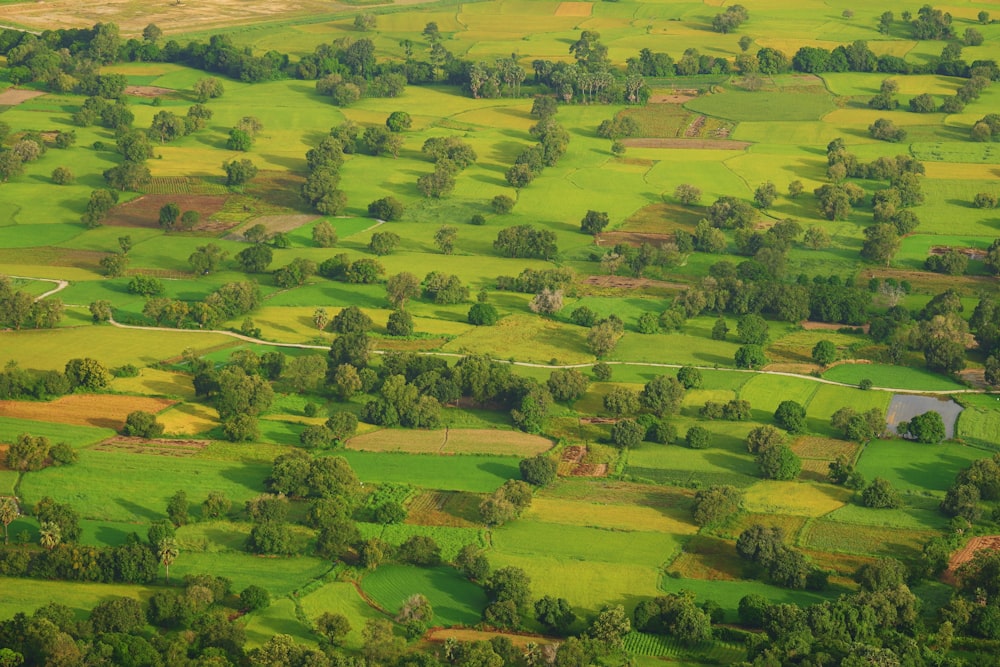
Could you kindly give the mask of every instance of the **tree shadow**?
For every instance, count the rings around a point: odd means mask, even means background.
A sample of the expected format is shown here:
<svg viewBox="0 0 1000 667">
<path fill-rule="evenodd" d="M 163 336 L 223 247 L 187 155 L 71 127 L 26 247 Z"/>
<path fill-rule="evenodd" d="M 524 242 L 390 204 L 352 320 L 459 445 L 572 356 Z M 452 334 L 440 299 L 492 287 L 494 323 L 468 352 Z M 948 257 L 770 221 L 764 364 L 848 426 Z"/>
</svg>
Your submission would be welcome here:
<svg viewBox="0 0 1000 667">
<path fill-rule="evenodd" d="M 114 501 L 121 507 L 132 514 L 135 517 L 149 521 L 153 521 L 165 518 L 165 506 L 164 513 L 158 513 L 146 507 L 137 504 L 123 498 L 115 498 Z"/>
</svg>

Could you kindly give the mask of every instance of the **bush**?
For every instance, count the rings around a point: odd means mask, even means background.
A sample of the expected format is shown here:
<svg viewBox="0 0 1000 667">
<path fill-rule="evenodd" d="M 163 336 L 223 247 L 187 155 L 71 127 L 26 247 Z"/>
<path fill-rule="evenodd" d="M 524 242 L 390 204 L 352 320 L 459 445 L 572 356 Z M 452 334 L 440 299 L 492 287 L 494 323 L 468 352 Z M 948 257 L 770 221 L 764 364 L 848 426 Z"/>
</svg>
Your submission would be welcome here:
<svg viewBox="0 0 1000 667">
<path fill-rule="evenodd" d="M 401 202 L 392 197 L 386 197 L 371 202 L 368 206 L 368 216 L 386 221 L 395 221 L 400 219 L 404 212 L 404 208 Z"/>
<path fill-rule="evenodd" d="M 497 323 L 499 319 L 499 315 L 496 309 L 492 304 L 486 303 L 476 303 L 470 309 L 467 316 L 467 321 L 471 324 L 478 326 L 491 326 Z"/>
<path fill-rule="evenodd" d="M 710 447 L 711 433 L 703 427 L 697 426 L 692 426 L 687 432 L 685 439 L 685 443 L 689 448 L 696 449 L 704 449 Z"/>
<path fill-rule="evenodd" d="M 524 481 L 536 486 L 545 486 L 552 482 L 556 477 L 557 469 L 557 465 L 554 460 L 547 456 L 541 454 L 531 458 L 522 459 L 519 465 L 520 472 Z"/>
<path fill-rule="evenodd" d="M 270 594 L 266 589 L 256 585 L 250 585 L 239 594 L 242 609 L 249 612 L 255 611 L 269 607 L 271 603 Z"/>
<path fill-rule="evenodd" d="M 58 167 L 52 171 L 51 178 L 53 183 L 59 185 L 65 185 L 73 183 L 75 179 L 73 172 L 69 168 L 63 167 Z"/>
</svg>

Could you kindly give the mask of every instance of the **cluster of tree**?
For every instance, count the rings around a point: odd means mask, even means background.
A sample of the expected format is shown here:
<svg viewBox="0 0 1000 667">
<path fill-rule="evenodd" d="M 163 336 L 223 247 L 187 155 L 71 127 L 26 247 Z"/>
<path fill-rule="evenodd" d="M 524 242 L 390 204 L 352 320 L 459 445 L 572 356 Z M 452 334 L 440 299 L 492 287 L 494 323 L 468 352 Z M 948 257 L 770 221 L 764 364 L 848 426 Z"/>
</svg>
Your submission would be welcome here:
<svg viewBox="0 0 1000 667">
<path fill-rule="evenodd" d="M 303 199 L 317 212 L 327 215 L 337 215 L 345 209 L 347 202 L 346 194 L 339 189 L 340 179 L 340 169 L 344 160 L 344 152 L 355 152 L 359 129 L 351 123 L 346 123 L 332 129 L 330 135 L 323 138 L 317 146 L 306 153 L 308 173 L 306 182 L 302 185 L 300 193 Z"/>
<path fill-rule="evenodd" d="M 555 291 L 564 289 L 574 281 L 575 273 L 570 267 L 560 267 L 558 268 L 537 270 L 528 268 L 523 270 L 518 276 L 498 276 L 496 280 L 496 288 L 501 291 L 511 291 L 529 294 L 536 294 L 546 289 Z M 588 326 L 594 322 L 590 323 L 582 326 Z"/>
<path fill-rule="evenodd" d="M 958 248 L 950 247 L 945 250 L 943 254 L 939 254 L 935 253 L 928 256 L 924 263 L 924 268 L 931 271 L 948 275 L 963 275 L 968 268 L 969 258 L 967 254 Z"/>
<path fill-rule="evenodd" d="M 22 132 L 10 147 L 2 145 L 10 133 L 10 127 L 5 123 L 0 123 L 0 184 L 22 174 L 26 164 L 37 160 L 47 151 L 46 142 L 38 132 Z M 65 173 L 61 172 L 59 179 L 64 183 L 72 181 L 73 175 L 67 169 Z M 58 179 L 55 172 L 52 180 Z"/>
<path fill-rule="evenodd" d="M 190 327 L 209 327 L 216 326 L 222 322 L 248 314 L 259 305 L 261 298 L 259 286 L 255 283 L 246 281 L 225 284 L 201 301 L 190 302 L 166 297 L 154 297 L 147 300 L 143 310 L 143 316 L 159 326 Z M 107 313 L 101 303 L 95 302 L 90 305 L 96 321 L 101 321 Z M 218 261 L 218 255 L 212 256 L 210 251 L 206 251 L 206 261 L 214 262 Z M 199 249 L 196 253 L 201 253 L 203 249 Z"/>
<path fill-rule="evenodd" d="M 650 93 L 641 74 L 636 67 L 628 66 L 624 73 L 612 67 L 607 55 L 608 49 L 600 40 L 600 33 L 583 29 L 578 39 L 568 47 L 576 62 L 569 63 L 538 59 L 531 62 L 535 83 L 544 86 L 565 103 L 579 102 L 583 103 L 626 104 L 644 104 Z"/>
<path fill-rule="evenodd" d="M 64 373 L 52 370 L 46 371 L 29 370 L 20 368 L 14 361 L 9 361 L 0 373 L 0 400 L 45 399 L 57 397 L 70 392 L 72 388 Z"/>
<path fill-rule="evenodd" d="M 712 420 L 745 421 L 751 419 L 751 406 L 750 402 L 742 399 L 733 399 L 724 403 L 708 400 L 699 410 L 699 416 L 705 419 Z"/>
<path fill-rule="evenodd" d="M 0 276 L 0 328 L 11 328 L 17 330 L 27 327 L 36 328 L 55 328 L 61 320 L 64 309 L 64 303 L 58 298 L 50 297 L 38 300 L 30 293 L 17 289 L 8 276 Z"/>
<path fill-rule="evenodd" d="M 491 63 L 479 61 L 470 64 L 467 69 L 468 89 L 473 98 L 502 98 L 506 94 L 510 97 L 521 97 L 521 86 L 527 75 L 522 66 L 517 61 L 515 54 L 510 57 L 497 59 Z"/>
<path fill-rule="evenodd" d="M 435 165 L 434 172 L 420 176 L 417 182 L 417 187 L 425 197 L 441 198 L 451 193 L 455 186 L 455 176 L 462 171 L 474 164 L 478 158 L 477 154 L 469 144 L 456 137 L 433 137 L 426 140 L 421 149 L 423 153 L 432 159 Z"/>
<path fill-rule="evenodd" d="M 692 511 L 694 522 L 699 526 L 713 526 L 723 523 L 741 511 L 744 493 L 740 490 L 731 486 L 721 485 L 699 490 L 695 495 Z"/>
<path fill-rule="evenodd" d="M 890 307 L 884 315 L 873 318 L 870 334 L 876 341 L 887 344 L 886 359 L 892 363 L 897 363 L 907 349 L 923 352 L 927 367 L 934 371 L 948 373 L 956 372 L 965 367 L 966 341 L 970 328 L 976 333 L 980 350 L 989 358 L 993 351 L 995 309 L 988 299 L 982 300 L 968 323 L 960 316 L 964 309 L 959 293 L 952 288 L 933 297 L 922 310 L 913 313 L 898 305 Z M 987 362 L 987 374 L 991 375 L 991 365 Z"/>
<path fill-rule="evenodd" d="M 976 141 L 988 141 L 1000 139 L 1000 114 L 994 113 L 990 113 L 974 123 L 971 133 L 972 139 Z"/>
<path fill-rule="evenodd" d="M 707 601 L 700 606 L 695 603 L 695 594 L 689 591 L 682 591 L 639 602 L 633 613 L 633 627 L 640 632 L 670 636 L 685 646 L 696 645 L 713 637 L 712 621 L 723 622 L 724 614 L 715 602 Z"/>
<path fill-rule="evenodd" d="M 543 116 L 535 125 L 530 128 L 530 134 L 538 140 L 537 144 L 523 150 L 517 157 L 513 166 L 509 168 L 505 174 L 505 178 L 508 184 L 518 190 L 528 185 L 543 171 L 545 167 L 554 166 L 566 152 L 570 138 L 568 131 L 551 116 Z"/>
<path fill-rule="evenodd" d="M 320 263 L 317 270 L 320 275 L 328 279 L 358 284 L 372 284 L 377 283 L 385 272 L 384 266 L 376 260 L 368 258 L 351 261 L 347 254 L 341 253 Z"/>
<path fill-rule="evenodd" d="M 492 246 L 504 256 L 514 258 L 528 258 L 551 259 L 558 253 L 555 233 L 548 230 L 540 230 L 527 224 L 503 228 L 498 234 Z"/>
<path fill-rule="evenodd" d="M 726 8 L 725 12 L 716 15 L 712 21 L 712 30 L 725 34 L 734 32 L 745 22 L 749 19 L 749 13 L 745 7 L 737 3 Z"/>
<path fill-rule="evenodd" d="M 950 517 L 961 517 L 970 522 L 978 522 L 983 516 L 981 501 L 994 501 L 1000 498 L 1000 456 L 995 453 L 993 457 L 980 459 L 974 462 L 967 468 L 959 472 L 940 506 L 941 512 Z M 991 518 L 996 519 L 996 514 Z"/>
<path fill-rule="evenodd" d="M 886 429 L 885 411 L 875 408 L 863 412 L 859 412 L 850 407 L 843 407 L 834 412 L 830 422 L 832 427 L 841 433 L 845 439 L 852 440 L 863 444 L 882 437 Z"/>
<path fill-rule="evenodd" d="M 8 447 L 6 459 L 6 465 L 10 470 L 21 471 L 36 471 L 53 464 L 57 466 L 76 462 L 78 455 L 71 445 L 65 442 L 61 442 L 54 444 L 45 436 L 33 436 L 27 433 L 22 433 Z"/>
<path fill-rule="evenodd" d="M 823 590 L 827 584 L 828 573 L 814 568 L 801 553 L 785 545 L 785 534 L 781 526 L 767 527 L 755 523 L 740 534 L 736 543 L 737 554 L 748 563 L 753 573 L 758 576 L 762 575 L 771 583 L 788 588 L 796 589 Z"/>
<path fill-rule="evenodd" d="M 905 438 L 911 438 L 921 443 L 938 444 L 946 438 L 946 429 L 941 415 L 935 411 L 929 411 L 913 417 L 910 421 L 902 421 L 898 423 L 896 428 L 897 434 Z"/>
<path fill-rule="evenodd" d="M 516 480 L 509 480 L 492 494 L 480 503 L 479 512 L 482 522 L 490 526 L 501 526 L 517 518 L 532 504 L 532 488 L 530 484 L 524 481 Z"/>
</svg>

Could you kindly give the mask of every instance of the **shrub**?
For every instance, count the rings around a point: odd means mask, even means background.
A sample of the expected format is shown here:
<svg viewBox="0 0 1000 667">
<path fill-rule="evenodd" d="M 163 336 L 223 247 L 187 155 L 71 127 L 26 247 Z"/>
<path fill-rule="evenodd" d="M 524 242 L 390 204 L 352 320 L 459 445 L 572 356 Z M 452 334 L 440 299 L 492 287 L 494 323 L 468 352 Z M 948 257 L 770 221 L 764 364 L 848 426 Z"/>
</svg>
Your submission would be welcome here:
<svg viewBox="0 0 1000 667">
<path fill-rule="evenodd" d="M 255 611 L 269 607 L 271 603 L 270 594 L 266 589 L 256 585 L 250 585 L 239 594 L 242 609 L 249 611 Z"/>
<path fill-rule="evenodd" d="M 697 426 L 692 426 L 687 432 L 685 439 L 685 443 L 689 448 L 696 449 L 704 449 L 710 447 L 711 433 L 703 427 Z"/>
<path fill-rule="evenodd" d="M 73 183 L 75 179 L 73 172 L 68 167 L 58 167 L 52 171 L 51 178 L 53 183 L 59 185 L 65 185 Z"/>
</svg>

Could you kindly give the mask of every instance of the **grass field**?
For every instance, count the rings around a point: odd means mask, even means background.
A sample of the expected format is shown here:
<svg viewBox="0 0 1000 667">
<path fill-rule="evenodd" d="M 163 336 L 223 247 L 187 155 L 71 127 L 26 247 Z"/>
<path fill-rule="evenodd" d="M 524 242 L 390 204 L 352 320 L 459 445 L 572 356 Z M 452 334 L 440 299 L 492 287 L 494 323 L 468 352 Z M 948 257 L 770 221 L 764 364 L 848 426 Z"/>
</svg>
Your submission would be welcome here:
<svg viewBox="0 0 1000 667">
<path fill-rule="evenodd" d="M 72 394 L 52 402 L 0 402 L 0 444 L 26 432 L 75 446 L 80 462 L 21 475 L 0 469 L 0 494 L 18 494 L 25 508 L 47 495 L 81 512 L 85 545 L 118 545 L 165 515 L 168 498 L 185 489 L 195 521 L 177 531 L 181 552 L 170 576 L 209 572 L 269 589 L 274 604 L 245 618 L 249 647 L 261 645 L 277 632 L 317 647 L 311 623 L 328 610 L 349 617 L 348 650 L 363 649 L 361 630 L 368 619 L 392 614 L 413 593 L 428 595 L 439 625 L 478 625 L 486 594 L 452 569 L 386 564 L 369 573 L 312 556 L 315 532 L 301 525 L 307 502 L 292 502 L 294 557 L 258 557 L 247 553 L 243 502 L 262 492 L 274 458 L 300 446 L 299 434 L 343 407 L 359 413 L 368 395 L 336 405 L 325 387 L 307 395 L 288 394 L 285 380 L 260 422 L 260 442 L 226 443 L 213 401 L 198 399 L 181 358 L 188 351 L 221 365 L 236 351 L 324 356 L 335 334 L 313 323 L 317 307 L 332 317 L 352 305 L 371 318 L 374 349 L 484 354 L 538 365 L 513 368 L 521 379 L 546 383 L 553 365 L 576 364 L 593 380 L 587 328 L 572 323 L 576 307 L 622 319 L 626 333 L 612 352 L 610 381 L 593 381 L 580 401 L 554 405 L 538 435 L 515 431 L 510 413 L 493 405 L 443 408 L 440 430 L 385 429 L 363 423 L 350 443 L 317 455 L 344 455 L 367 491 L 381 484 L 404 484 L 408 517 L 401 525 L 358 524 L 363 536 L 399 544 L 415 534 L 432 537 L 448 562 L 465 543 L 483 547 L 493 567 L 521 566 L 532 579 L 532 594 L 567 598 L 584 620 L 609 603 L 632 609 L 644 598 L 685 589 L 720 603 L 732 623 L 740 597 L 755 592 L 774 602 L 808 605 L 854 589 L 848 573 L 880 554 L 912 561 L 924 542 L 948 525 L 937 505 L 959 469 L 999 448 L 1000 410 L 993 396 L 966 395 L 956 443 L 932 446 L 890 439 L 860 447 L 840 439 L 828 420 L 841 407 L 886 409 L 893 393 L 827 385 L 805 378 L 735 372 L 737 314 L 760 303 L 731 303 L 726 340 L 713 338 L 716 302 L 672 332 L 639 333 L 640 317 L 669 309 L 678 294 L 745 260 L 728 229 L 724 253 L 688 252 L 673 265 L 611 275 L 600 257 L 620 241 L 665 243 L 679 229 L 691 233 L 719 196 L 750 199 L 765 180 L 778 190 L 774 203 L 757 211 L 760 230 L 785 217 L 829 231 L 831 245 L 815 251 L 796 238 L 775 274 L 781 279 L 904 277 L 914 287 L 901 304 L 916 310 L 948 286 L 960 290 L 967 318 L 982 292 L 998 291 L 980 260 L 962 278 L 925 273 L 922 264 L 933 245 L 988 248 L 1000 219 L 969 204 L 978 192 L 998 192 L 1000 154 L 995 143 L 968 141 L 971 125 L 1000 104 L 1000 87 L 992 86 L 960 114 L 906 112 L 910 97 L 927 92 L 939 103 L 966 82 L 954 77 L 873 73 L 782 74 L 751 78 L 720 73 L 647 80 L 655 98 L 649 105 L 559 103 L 556 119 L 571 137 L 564 156 L 520 190 L 508 186 L 504 173 L 535 140 L 532 97 L 549 93 L 531 74 L 535 59 L 572 62 L 570 47 L 584 30 L 598 31 L 616 69 L 648 47 L 679 60 L 686 49 L 732 61 L 741 53 L 736 34 L 713 33 L 709 23 L 725 2 L 655 1 L 462 0 L 304 3 L 210 0 L 194 8 L 112 0 L 98 8 L 62 0 L 35 3 L 2 1 L 5 23 L 46 28 L 115 21 L 127 40 L 153 20 L 180 44 L 221 32 L 252 54 L 289 53 L 293 64 L 318 46 L 370 37 L 379 61 L 403 62 L 408 39 L 419 61 L 429 53 L 420 31 L 433 20 L 453 57 L 489 63 L 514 54 L 527 74 L 521 94 L 478 98 L 447 84 L 410 85 L 396 98 L 367 97 L 338 108 L 311 81 L 288 78 L 253 84 L 224 78 L 225 94 L 206 103 L 213 115 L 205 128 L 155 147 L 146 192 L 125 192 L 104 226 L 88 230 L 80 221 L 92 190 L 106 186 L 102 173 L 118 163 L 114 131 L 79 126 L 73 147 L 49 151 L 0 186 L 0 272 L 26 277 L 15 284 L 37 297 L 52 285 L 31 278 L 70 280 L 57 297 L 69 306 L 58 329 L 0 331 L 0 365 L 61 371 L 69 359 L 91 356 L 110 368 L 135 363 L 141 376 L 115 379 L 107 395 Z M 822 218 L 812 191 L 829 182 L 825 146 L 839 137 L 862 162 L 907 153 L 926 163 L 919 226 L 885 267 L 864 266 L 858 254 L 872 215 L 870 194 L 887 183 L 857 180 L 869 198 L 842 221 Z M 874 51 L 924 66 L 939 57 L 942 41 L 914 41 L 900 22 L 885 36 L 874 31 L 882 6 L 862 7 L 803 0 L 797 3 L 755 3 L 740 35 L 790 56 L 805 45 L 830 49 L 864 39 Z M 680 438 L 697 425 L 711 433 L 708 449 L 648 443 L 623 452 L 609 445 L 610 425 L 580 419 L 604 414 L 603 397 L 616 386 L 633 388 L 678 370 L 635 363 L 698 365 L 704 378 L 670 419 Z M 262 290 L 262 306 L 218 325 L 224 329 L 258 328 L 263 344 L 198 330 L 130 330 L 92 324 L 87 304 L 107 299 L 120 322 L 145 322 L 146 298 L 129 292 L 129 279 L 140 272 L 162 278 L 165 297 L 196 303 L 227 282 L 250 279 Z M 446 272 L 470 289 L 462 303 L 438 304 L 421 295 L 407 301 L 415 335 L 388 336 L 391 309 L 384 283 L 351 284 L 311 275 L 300 286 L 280 287 L 271 272 L 297 259 L 320 263 L 339 254 L 380 261 L 385 274 Z M 306 153 L 342 121 L 377 128 L 397 109 L 413 116 L 397 156 L 348 153 L 338 175 L 347 203 L 337 216 L 319 216 L 297 195 L 306 178 Z M 833 589 L 817 595 L 749 581 L 732 542 L 754 522 L 783 527 L 787 543 L 836 574 Z M 522 457 L 586 443 L 588 463 L 607 463 L 607 478 L 563 478 L 535 491 L 531 507 L 517 520 L 487 530 L 478 504 L 509 479 L 519 479 Z M 792 482 L 765 481 L 743 441 L 787 399 L 807 408 L 807 434 L 787 440 L 803 459 L 803 473 Z M 775 369 L 814 372 L 811 350 L 820 339 L 834 342 L 840 359 L 880 359 L 882 347 L 866 336 L 771 321 L 767 353 Z M 136 128 L 147 128 L 162 109 L 185 114 L 202 71 L 172 63 L 136 62 L 104 67 L 134 84 L 172 89 L 160 98 L 128 97 Z M 0 583 L 0 618 L 59 598 L 80 614 L 110 594 L 146 598 L 155 589 L 13 580 Z M 920 391 L 960 390 L 965 385 L 925 370 L 917 352 L 907 353 L 904 366 L 858 363 L 826 368 L 822 377 L 853 386 L 868 378 L 876 387 Z M 638 665 L 730 664 L 744 658 L 742 647 L 719 642 L 687 649 L 673 639 L 629 634 L 627 660 Z M 135 409 L 155 411 L 169 436 L 206 438 L 210 443 L 175 457 L 162 448 L 97 447 Z M 461 137 L 478 155 L 445 198 L 424 198 L 416 181 L 435 167 L 420 146 L 437 137 Z M 884 477 L 903 493 L 905 507 L 894 510 L 865 509 L 849 490 L 824 482 L 828 463 L 839 455 L 856 456 L 865 478 Z M 65 129 L 86 98 L 73 93 L 49 93 L 0 110 L 12 133 Z M 559 267 L 574 272 L 556 312 L 542 316 L 531 311 L 532 294 L 498 290 L 498 277 Z M 744 511 L 723 525 L 699 531 L 690 516 L 695 489 L 731 483 L 745 491 Z M 493 246 L 500 229 L 525 224 L 552 233 L 558 248 L 551 261 L 503 257 Z M 287 231 L 288 247 L 275 248 L 267 271 L 244 274 L 235 257 L 248 246 L 242 234 L 257 223 Z M 173 195 L 204 212 L 205 229 L 166 232 L 158 226 L 158 206 Z M 637 121 L 640 136 L 619 156 L 596 130 L 603 121 L 624 116 Z M 704 421 L 697 412 L 705 402 L 736 399 L 753 405 L 749 422 Z M 247 152 L 226 149 L 229 129 L 250 113 L 264 126 Z M 210 241 L 229 254 L 216 273 L 195 276 L 187 257 Z M 245 187 L 225 187 L 223 161 L 249 158 L 261 172 Z M 200 503 L 215 490 L 234 502 L 231 520 L 201 521 Z M 898 83 L 900 110 L 883 112 L 866 106 L 886 77 Z M 368 203 L 388 195 L 404 205 L 402 218 L 383 224 L 367 216 Z M 874 140 L 867 127 L 880 116 L 890 118 L 909 133 L 898 145 Z M 99 262 L 130 238 L 128 275 L 106 278 Z M 983 27 L 987 42 L 963 51 L 964 60 L 1000 59 L 995 23 Z M 495 326 L 472 326 L 467 313 L 477 299 L 494 305 L 501 319 Z M 596 238 L 580 231 L 587 210 L 607 212 L 610 226 Z M 368 246 L 376 231 L 400 236 L 393 253 L 376 258 Z M 978 4 L 948 6 L 958 32 L 976 20 Z M 337 228 L 336 246 L 319 248 L 311 234 L 321 219 Z M 442 224 L 458 229 L 453 251 L 445 255 L 434 241 Z M 701 201 L 681 206 L 674 191 L 684 183 L 701 189 Z M 76 183 L 55 188 L 50 174 L 58 165 L 73 169 Z M 352 26 L 356 13 L 375 12 L 378 25 L 363 34 Z M 499 216 L 489 202 L 501 193 L 517 200 L 512 212 Z M 10 527 L 38 539 L 37 521 L 23 516 Z M 947 589 L 929 584 L 927 606 L 943 603 Z M 972 349 L 967 360 L 978 370 L 985 359 Z M 803 182 L 802 196 L 787 193 L 793 179 Z"/>
<path fill-rule="evenodd" d="M 378 605 L 392 614 L 397 613 L 405 600 L 412 595 L 418 593 L 426 596 L 434 611 L 434 624 L 455 625 L 473 625 L 479 622 L 486 600 L 483 590 L 460 575 L 455 569 L 448 567 L 422 568 L 403 565 L 385 565 L 362 578 L 362 588 Z"/>
</svg>

